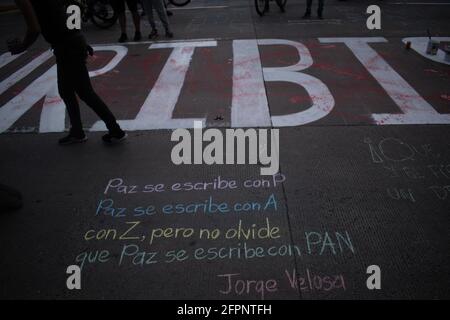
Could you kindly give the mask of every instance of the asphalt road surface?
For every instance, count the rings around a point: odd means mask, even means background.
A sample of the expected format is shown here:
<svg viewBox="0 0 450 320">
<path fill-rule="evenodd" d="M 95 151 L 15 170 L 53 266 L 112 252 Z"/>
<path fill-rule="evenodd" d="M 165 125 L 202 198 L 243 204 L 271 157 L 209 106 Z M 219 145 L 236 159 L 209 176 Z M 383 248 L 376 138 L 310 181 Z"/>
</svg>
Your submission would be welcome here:
<svg viewBox="0 0 450 320">
<path fill-rule="evenodd" d="M 265 17 L 257 16 L 252 0 L 193 0 L 188 6 L 174 9 L 170 20 L 175 38 L 117 44 L 118 25 L 104 31 L 86 22 L 82 28 L 97 53 L 88 61 L 93 85 L 129 133 L 126 143 L 107 147 L 100 141 L 105 128 L 92 111 L 82 104 L 82 118 L 90 140 L 84 144 L 62 147 L 56 142 L 70 126 L 57 90 L 54 58 L 42 39 L 25 54 L 12 58 L 2 46 L 0 60 L 0 182 L 22 191 L 24 208 L 0 215 L 0 298 L 53 299 L 435 299 L 450 298 L 450 62 L 445 60 L 444 47 L 450 40 L 450 1 L 429 1 L 326 1 L 324 19 L 303 20 L 305 0 L 288 0 L 285 14 L 279 11 L 274 1 Z M 273 176 L 260 175 L 261 164 L 175 165 L 171 159 L 173 130 L 179 128 L 193 129 L 195 120 L 202 122 L 204 129 L 257 128 L 279 130 L 279 173 Z M 18 11 L 0 13 L 0 43 L 25 31 L 24 23 Z M 371 4 L 381 5 L 381 30 L 368 30 L 366 9 Z M 69 290 L 66 285 L 68 265 L 81 266 L 81 290 Z M 368 289 L 368 266 L 379 266 L 381 289 Z M 427 31 L 441 43 L 437 56 L 426 55 Z M 151 30 L 143 19 L 144 37 Z"/>
</svg>

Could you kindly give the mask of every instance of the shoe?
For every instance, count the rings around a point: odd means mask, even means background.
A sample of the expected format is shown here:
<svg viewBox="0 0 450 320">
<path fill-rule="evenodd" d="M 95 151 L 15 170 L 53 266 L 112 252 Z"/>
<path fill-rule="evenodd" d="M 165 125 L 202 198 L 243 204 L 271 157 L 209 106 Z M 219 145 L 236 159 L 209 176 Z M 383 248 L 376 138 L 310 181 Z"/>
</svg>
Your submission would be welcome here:
<svg viewBox="0 0 450 320">
<path fill-rule="evenodd" d="M 318 15 L 318 19 L 323 20 L 324 19 L 322 15 Z"/>
<path fill-rule="evenodd" d="M 173 38 L 174 36 L 174 35 L 171 31 L 167 30 L 166 29 L 165 36 L 168 38 Z"/>
<path fill-rule="evenodd" d="M 153 29 L 149 35 L 148 38 L 151 39 L 158 37 L 158 31 L 155 29 Z"/>
<path fill-rule="evenodd" d="M 123 32 L 118 40 L 119 43 L 122 43 L 128 41 L 128 39 L 127 34 L 124 33 Z"/>
<path fill-rule="evenodd" d="M 81 136 L 77 136 L 70 133 L 69 134 L 69 135 L 65 137 L 60 139 L 58 142 L 60 145 L 68 145 L 73 144 L 86 142 L 88 139 L 86 135 L 84 134 Z"/>
<path fill-rule="evenodd" d="M 141 32 L 135 32 L 134 39 L 134 41 L 140 41 L 142 38 Z"/>
<path fill-rule="evenodd" d="M 311 16 L 311 14 L 309 13 L 305 13 L 302 18 L 303 19 L 309 19 Z"/>
<path fill-rule="evenodd" d="M 123 141 L 128 137 L 127 133 L 121 130 L 120 131 L 116 133 L 114 132 L 110 132 L 102 137 L 102 140 L 106 143 L 111 144 L 118 143 Z"/>
<path fill-rule="evenodd" d="M 169 10 L 166 11 L 167 15 L 168 16 L 172 16 L 173 14 L 173 12 Z"/>
</svg>

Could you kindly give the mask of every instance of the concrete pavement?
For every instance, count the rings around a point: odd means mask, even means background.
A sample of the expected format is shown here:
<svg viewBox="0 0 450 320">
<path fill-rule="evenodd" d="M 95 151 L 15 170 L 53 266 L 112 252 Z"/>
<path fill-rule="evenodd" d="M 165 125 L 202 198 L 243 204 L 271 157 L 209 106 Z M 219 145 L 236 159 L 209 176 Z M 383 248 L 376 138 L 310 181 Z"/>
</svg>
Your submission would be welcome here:
<svg viewBox="0 0 450 320">
<path fill-rule="evenodd" d="M 195 1 L 170 17 L 176 39 L 134 44 L 117 44 L 118 27 L 106 31 L 85 25 L 87 37 L 98 49 L 89 65 L 95 87 L 130 133 L 127 143 L 109 148 L 100 142 L 102 128 L 92 111 L 82 108 L 82 117 L 90 139 L 86 144 L 61 149 L 55 143 L 69 123 L 55 88 L 53 61 L 42 42 L 14 61 L 4 54 L 0 71 L 1 182 L 18 188 L 24 194 L 24 209 L 1 216 L 0 297 L 7 298 L 231 299 L 436 299 L 449 297 L 450 153 L 449 131 L 450 115 L 450 65 L 425 58 L 413 49 L 405 50 L 402 39 L 425 37 L 427 27 L 437 36 L 448 38 L 450 5 L 417 5 L 410 1 L 382 2 L 382 31 L 368 31 L 365 26 L 367 1 L 327 1 L 324 20 L 300 21 L 305 1 L 288 1 L 287 14 L 281 14 L 271 2 L 271 12 L 262 18 L 257 16 L 252 1 Z M 273 177 L 260 176 L 258 165 L 174 165 L 171 160 L 171 128 L 191 125 L 193 119 L 203 119 L 206 127 L 220 128 L 255 126 L 280 128 L 280 174 Z M 82 290 L 66 289 L 66 267 L 72 264 L 82 265 Z M 369 290 L 366 285 L 368 266 L 377 264 L 381 269 L 382 290 Z M 0 15 L 0 29 L 24 30 L 18 14 Z M 210 209 L 178 213 L 167 208 L 202 208 L 205 203 Z M 232 209 L 224 213 L 213 209 L 220 203 Z"/>
</svg>

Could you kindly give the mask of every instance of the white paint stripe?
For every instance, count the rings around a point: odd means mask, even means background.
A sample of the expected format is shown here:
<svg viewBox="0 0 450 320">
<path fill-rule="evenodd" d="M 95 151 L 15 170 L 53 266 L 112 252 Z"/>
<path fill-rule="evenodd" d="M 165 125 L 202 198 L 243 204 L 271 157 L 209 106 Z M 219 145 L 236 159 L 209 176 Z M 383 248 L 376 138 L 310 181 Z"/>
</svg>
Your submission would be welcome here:
<svg viewBox="0 0 450 320">
<path fill-rule="evenodd" d="M 172 120 L 172 114 L 178 100 L 185 78 L 187 72 L 196 46 L 193 42 L 188 46 L 178 43 L 177 44 L 157 44 L 150 47 L 152 49 L 158 49 L 169 48 L 173 45 L 173 50 L 160 75 L 143 106 L 137 115 L 136 119 L 148 124 L 152 123 L 157 126 L 164 125 L 165 122 Z M 193 127 L 194 120 L 189 120 L 188 126 Z"/>
<path fill-rule="evenodd" d="M 234 62 L 233 71 L 232 103 L 231 110 L 231 123 L 233 127 L 250 127 L 271 126 L 271 122 L 267 98 L 265 89 L 260 57 L 256 40 L 233 40 L 233 58 Z"/>
<path fill-rule="evenodd" d="M 370 43 L 384 43 L 388 41 L 385 38 L 381 37 L 350 37 L 346 38 L 342 37 L 338 37 L 334 38 L 319 38 L 318 40 L 323 43 L 342 43 L 347 44 L 347 42 L 350 43 L 359 43 L 363 44 Z"/>
<path fill-rule="evenodd" d="M 52 55 L 51 51 L 49 50 L 43 53 L 26 65 L 1 82 L 0 83 L 0 94 L 4 93 L 7 90 L 21 80 L 27 76 L 38 67 L 49 59 Z"/>
<path fill-rule="evenodd" d="M 297 51 L 299 57 L 299 61 L 293 65 L 285 67 L 277 67 L 263 68 L 264 80 L 269 81 L 290 82 L 298 85 L 306 90 L 312 101 L 313 105 L 306 110 L 295 113 L 279 116 L 271 116 L 274 127 L 297 126 L 316 121 L 324 117 L 330 113 L 335 104 L 334 98 L 325 84 L 315 77 L 299 72 L 308 68 L 313 64 L 313 60 L 309 51 L 303 44 L 295 41 L 275 39 L 258 40 L 258 44 L 263 45 L 285 45 L 294 47 Z"/>
<path fill-rule="evenodd" d="M 64 103 L 59 95 L 58 90 L 57 84 L 55 83 L 46 96 L 44 100 L 43 106 L 40 118 L 40 124 L 39 131 L 40 133 L 59 132 L 63 132 L 65 129 L 65 120 L 66 108 Z"/>
<path fill-rule="evenodd" d="M 55 86 L 56 80 L 56 66 L 53 66 L 47 71 L 33 82 L 29 86 L 3 106 L 0 109 L 0 134 L 9 128 L 27 111 Z"/>
<path fill-rule="evenodd" d="M 407 3 L 398 2 L 394 3 L 388 3 L 386 4 L 397 5 L 450 5 L 450 3 L 443 3 L 437 2 L 439 3 L 426 3 L 422 2 L 418 3 L 411 2 Z"/>
<path fill-rule="evenodd" d="M 132 45 L 153 44 L 158 44 L 165 43 L 169 44 L 178 43 L 191 43 L 191 42 L 195 43 L 199 43 L 207 41 L 218 41 L 223 39 L 221 38 L 204 38 L 202 39 L 188 39 L 170 40 L 150 41 L 127 42 L 125 43 L 116 43 L 98 44 L 94 44 L 91 46 L 107 46 L 118 45 L 122 46 L 127 45 L 125 46 Z"/>
<path fill-rule="evenodd" d="M 15 55 L 11 55 L 11 53 L 9 52 L 7 52 L 0 55 L 0 68 L 1 68 L 19 57 L 23 54 L 25 53 L 25 52 Z"/>
<path fill-rule="evenodd" d="M 294 72 L 303 70 L 308 68 L 312 66 L 313 60 L 309 50 L 308 51 L 307 47 L 300 43 L 295 41 L 279 39 L 258 39 L 258 45 L 276 45 L 289 46 L 294 48 L 297 52 L 299 60 L 296 64 L 284 67 L 264 68 L 264 71 L 268 72 L 289 71 Z"/>
<path fill-rule="evenodd" d="M 194 42 L 177 42 L 169 43 L 171 42 L 161 43 L 156 43 L 152 44 L 149 48 L 152 49 L 157 49 L 176 48 L 191 48 L 202 47 L 212 47 L 217 46 L 217 42 L 215 41 L 206 41 L 196 42 L 192 41 Z"/>
<path fill-rule="evenodd" d="M 5 131 L 9 128 L 26 112 L 43 97 L 46 97 L 43 107 L 43 114 L 41 114 L 41 132 L 49 132 L 58 131 L 63 128 L 64 118 L 62 110 L 63 105 L 57 93 L 57 71 L 56 66 L 52 66 L 48 71 L 34 81 L 26 88 L 7 103 L 0 108 L 0 133 Z M 109 71 L 117 65 L 127 52 L 127 47 L 109 47 L 105 48 L 95 48 L 98 50 L 109 50 L 116 51 L 116 56 L 104 67 L 89 74 L 92 76 L 96 76 Z"/>
<path fill-rule="evenodd" d="M 372 115 L 377 124 L 405 124 L 450 123 L 450 115 L 440 114 L 430 105 L 367 44 L 367 42 L 387 42 L 385 38 L 321 38 L 320 42 L 329 43 L 344 42 L 398 105 L 405 114 L 376 114 Z M 217 41 L 201 42 L 197 40 L 182 45 L 177 41 L 170 43 L 164 42 L 152 43 L 151 49 L 174 48 L 145 104 L 140 112 L 143 116 L 133 120 L 120 121 L 126 130 L 168 129 L 182 127 L 192 127 L 194 121 L 200 119 L 172 119 L 172 113 L 177 103 L 194 50 L 195 46 L 217 46 Z M 261 82 L 261 73 L 263 73 L 266 81 L 285 81 L 295 83 L 305 88 L 317 109 L 311 108 L 297 114 L 272 117 L 273 124 L 278 126 L 297 125 L 313 121 L 325 115 L 331 110 L 330 99 L 325 97 L 328 89 L 321 81 L 311 76 L 297 72 L 310 66 L 312 59 L 307 48 L 303 49 L 301 44 L 293 41 L 263 39 L 256 43 L 260 45 L 294 45 L 299 53 L 300 61 L 293 66 L 274 68 L 261 68 L 259 53 L 246 56 L 247 50 L 243 50 L 241 60 L 244 65 L 254 63 L 253 58 L 259 63 L 257 76 Z M 65 114 L 62 107 L 52 108 L 58 104 L 56 91 L 56 68 L 52 67 L 23 91 L 0 109 L 0 133 L 5 131 L 42 97 L 46 96 L 43 112 L 41 116 L 41 133 L 63 128 Z M 264 84 L 262 82 L 263 98 L 263 109 L 256 108 L 256 113 L 244 112 L 243 115 L 250 117 L 261 117 L 263 121 L 255 122 L 257 126 L 270 126 L 270 118 Z M 117 65 L 126 54 L 127 48 L 119 45 L 123 49 L 120 60 L 117 56 L 104 68 L 91 72 L 91 77 L 107 72 Z M 105 130 L 103 122 L 97 122 L 91 130 Z M 110 50 L 112 46 L 102 45 L 98 50 Z M 231 112 L 241 112 L 238 104 Z M 235 40 L 235 42 L 243 41 L 249 43 L 257 40 Z M 245 87 L 240 89 L 242 93 L 246 93 Z M 236 117 L 237 124 L 243 118 Z M 250 93 L 256 91 L 250 87 Z M 248 75 L 242 73 L 243 79 Z M 261 84 L 255 87 L 261 89 Z M 233 94 L 238 88 L 233 88 Z"/>
<path fill-rule="evenodd" d="M 136 120 L 142 123 L 143 128 L 192 128 L 195 120 L 204 123 L 205 119 L 172 119 L 172 115 L 175 108 L 185 80 L 186 75 L 196 47 L 213 47 L 218 45 L 215 41 L 209 41 L 205 42 L 173 43 L 163 43 L 150 45 L 150 49 L 155 49 L 174 48 L 166 63 L 158 79 L 137 116 Z"/>
<path fill-rule="evenodd" d="M 414 37 L 410 38 L 404 38 L 402 41 L 405 43 L 409 41 L 411 42 L 411 48 L 424 57 L 433 61 L 445 64 L 450 65 L 450 61 L 446 61 L 445 58 L 445 53 L 443 50 L 439 49 L 437 53 L 437 55 L 430 55 L 426 53 L 428 43 L 429 39 L 428 37 Z M 441 41 L 450 42 L 450 37 L 434 37 L 431 39 Z"/>
<path fill-rule="evenodd" d="M 122 45 L 115 45 L 113 46 L 95 46 L 93 47 L 94 51 L 112 51 L 116 54 L 115 55 L 103 68 L 93 71 L 89 72 L 89 77 L 93 77 L 104 74 L 110 71 L 116 67 L 128 53 L 128 48 Z"/>
<path fill-rule="evenodd" d="M 330 24 L 342 24 L 342 20 L 340 19 L 328 19 L 324 20 L 316 19 L 310 19 L 306 20 L 288 20 L 288 24 Z"/>
<path fill-rule="evenodd" d="M 40 127 L 39 131 L 42 133 L 51 132 L 62 132 L 65 128 L 65 105 L 58 93 L 57 83 L 56 82 L 46 95 L 43 106 L 40 119 Z M 92 48 L 96 51 L 113 51 L 115 54 L 113 58 L 102 68 L 89 72 L 89 76 L 92 78 L 106 73 L 115 68 L 126 55 L 129 50 L 123 46 L 98 46 Z"/>
<path fill-rule="evenodd" d="M 153 49 L 174 48 L 150 93 L 144 103 L 141 109 L 134 120 L 123 120 L 118 123 L 126 130 L 141 130 L 181 128 L 192 128 L 195 121 L 200 121 L 204 124 L 205 118 L 200 119 L 194 118 L 172 119 L 173 112 L 178 101 L 193 54 L 196 47 L 205 47 L 218 46 L 215 41 L 207 42 L 195 42 L 164 44 L 155 44 L 149 47 Z M 98 122 L 93 126 L 92 130 L 105 130 L 104 123 Z"/>
<path fill-rule="evenodd" d="M 173 7 L 169 8 L 169 11 L 189 10 L 209 9 L 221 9 L 230 7 L 228 6 L 200 6 L 198 7 L 183 7 L 175 8 Z"/>
<path fill-rule="evenodd" d="M 427 102 L 373 49 L 367 44 L 371 42 L 388 42 L 383 38 L 377 38 L 320 38 L 319 41 L 323 43 L 335 43 L 340 42 L 345 43 L 356 57 L 368 71 L 378 82 L 401 110 L 404 114 L 373 114 L 372 116 L 376 123 L 380 125 L 387 124 L 435 124 L 450 123 L 450 115 L 440 114 Z"/>
</svg>

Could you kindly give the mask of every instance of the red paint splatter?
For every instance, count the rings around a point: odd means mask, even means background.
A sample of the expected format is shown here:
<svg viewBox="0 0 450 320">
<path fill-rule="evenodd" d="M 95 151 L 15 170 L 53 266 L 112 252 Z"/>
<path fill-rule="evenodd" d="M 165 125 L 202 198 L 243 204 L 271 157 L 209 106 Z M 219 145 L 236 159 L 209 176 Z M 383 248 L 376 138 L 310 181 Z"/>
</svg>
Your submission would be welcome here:
<svg viewBox="0 0 450 320">
<path fill-rule="evenodd" d="M 295 95 L 297 96 L 293 96 L 289 99 L 290 103 L 295 104 L 296 104 L 303 102 L 308 102 L 310 101 L 309 97 L 304 96 L 300 95 Z"/>
<path fill-rule="evenodd" d="M 47 101 L 46 99 L 47 104 L 53 104 L 60 103 L 62 101 L 61 98 L 57 97 L 48 98 L 47 96 Z"/>
<path fill-rule="evenodd" d="M 330 71 L 336 74 L 349 77 L 358 80 L 364 80 L 366 77 L 364 75 L 355 73 L 349 70 L 342 69 L 330 64 L 318 63 L 317 63 L 313 65 L 313 68 L 316 68 L 321 70 Z"/>
</svg>

